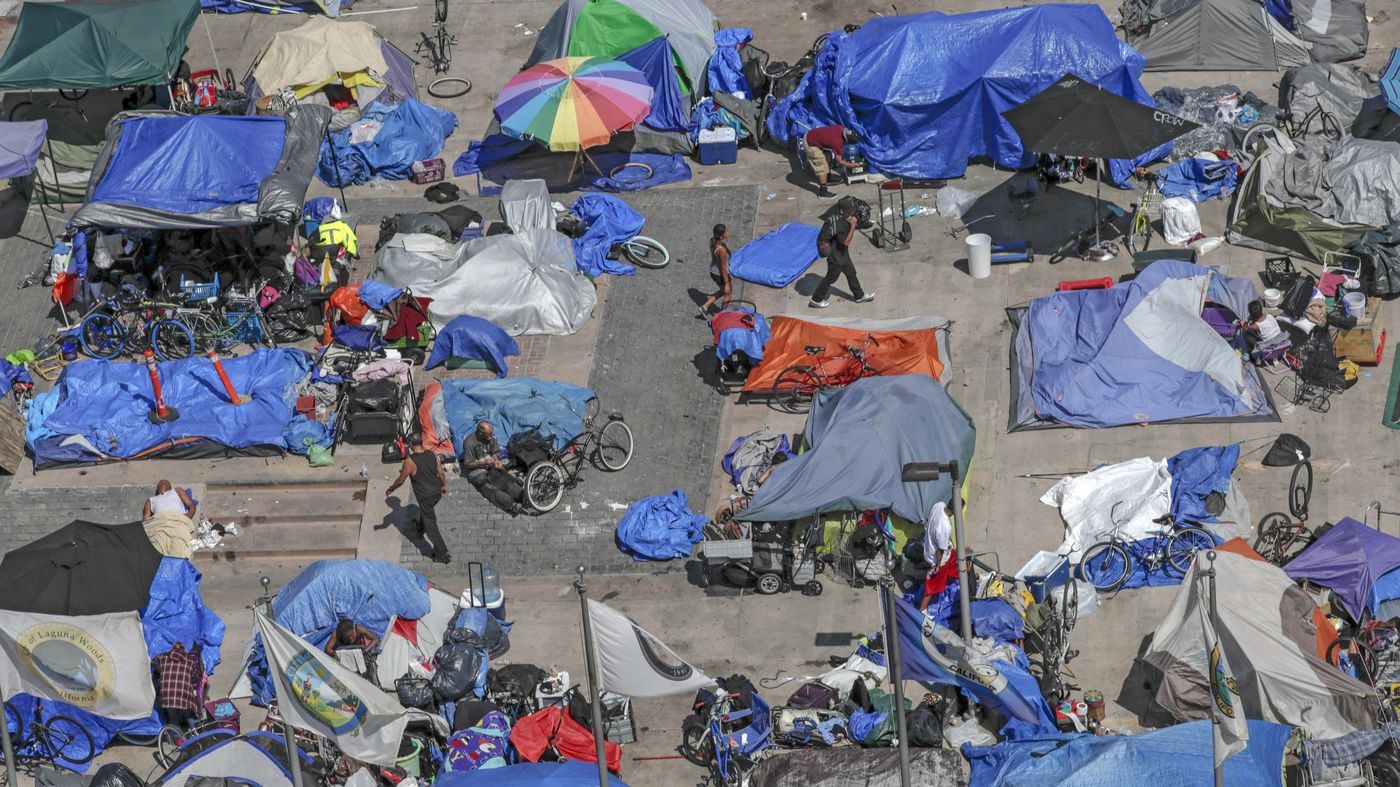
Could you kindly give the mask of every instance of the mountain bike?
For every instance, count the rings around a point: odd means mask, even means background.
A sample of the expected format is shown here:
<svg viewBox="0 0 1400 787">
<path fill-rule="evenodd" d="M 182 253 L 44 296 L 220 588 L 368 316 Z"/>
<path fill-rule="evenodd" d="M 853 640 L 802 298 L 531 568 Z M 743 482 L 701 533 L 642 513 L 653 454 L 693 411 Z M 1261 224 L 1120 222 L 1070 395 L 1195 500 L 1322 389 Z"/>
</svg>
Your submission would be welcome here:
<svg viewBox="0 0 1400 787">
<path fill-rule="evenodd" d="M 161 303 L 123 296 L 111 296 L 103 300 L 103 308 L 84 317 L 78 328 L 79 341 L 85 353 L 94 358 L 108 360 L 130 353 L 140 353 L 149 347 L 161 361 L 188 359 L 193 355 L 195 346 L 194 335 L 188 325 L 172 316 L 178 308 L 177 304 Z"/>
<path fill-rule="evenodd" d="M 14 746 L 16 764 L 28 768 L 41 763 L 79 768 L 92 760 L 96 753 L 96 748 L 91 734 L 77 721 L 63 715 L 43 715 L 42 703 L 35 702 L 33 719 L 26 724 L 18 708 L 7 701 L 4 705 L 5 723 Z"/>
<path fill-rule="evenodd" d="M 1216 544 L 1214 537 L 1204 529 L 1193 525 L 1178 527 L 1166 516 L 1156 521 L 1164 526 L 1155 539 L 1133 540 L 1121 535 L 1122 522 L 1117 515 L 1121 502 L 1115 504 L 1111 512 L 1115 526 L 1108 539 L 1092 546 L 1083 553 L 1080 564 L 1080 575 L 1101 592 L 1113 592 L 1122 587 L 1137 567 L 1141 566 L 1149 574 L 1160 571 L 1168 566 L 1183 576 L 1193 562 L 1196 552 L 1213 548 Z"/>
<path fill-rule="evenodd" d="M 1307 526 L 1308 510 L 1313 484 L 1313 470 L 1310 462 L 1305 460 L 1295 467 L 1289 482 L 1288 514 L 1273 512 L 1266 514 L 1258 524 L 1258 536 L 1253 545 L 1255 551 L 1272 564 L 1282 566 L 1313 542 L 1316 538 Z"/>
<path fill-rule="evenodd" d="M 788 367 L 779 374 L 772 387 L 773 402 L 782 410 L 792 413 L 806 413 L 816 392 L 824 388 L 843 387 L 865 377 L 878 376 L 882 373 L 868 362 L 870 346 L 879 347 L 879 341 L 870 333 L 861 345 L 849 345 L 841 352 L 830 355 L 821 355 L 824 348 L 820 346 L 809 346 L 804 349 L 812 362 Z"/>
<path fill-rule="evenodd" d="M 546 513 L 554 509 L 561 501 L 564 490 L 576 486 L 581 480 L 585 459 L 603 471 L 617 472 L 627 467 L 633 455 L 634 439 L 632 432 L 620 413 L 610 413 L 600 427 L 597 423 L 600 407 L 599 401 L 595 398 L 588 401 L 583 418 L 583 431 L 547 459 L 531 466 L 526 473 L 524 483 L 525 502 L 537 513 Z"/>
<path fill-rule="evenodd" d="M 1158 186 L 1158 174 L 1150 172 L 1142 171 L 1139 177 L 1146 182 L 1146 188 L 1141 198 L 1134 206 L 1134 211 L 1125 241 L 1131 255 L 1148 249 L 1152 239 L 1152 228 L 1151 223 L 1154 217 L 1160 216 L 1163 197 Z"/>
</svg>

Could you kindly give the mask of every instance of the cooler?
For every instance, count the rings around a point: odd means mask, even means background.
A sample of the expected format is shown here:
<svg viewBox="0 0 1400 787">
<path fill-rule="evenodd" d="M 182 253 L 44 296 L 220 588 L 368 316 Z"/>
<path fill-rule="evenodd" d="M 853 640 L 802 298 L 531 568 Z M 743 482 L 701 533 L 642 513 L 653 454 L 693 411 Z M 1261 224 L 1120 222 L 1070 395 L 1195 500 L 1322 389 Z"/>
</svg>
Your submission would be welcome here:
<svg viewBox="0 0 1400 787">
<path fill-rule="evenodd" d="M 414 162 L 411 166 L 412 179 L 415 184 L 423 185 L 442 181 L 445 177 L 445 159 L 438 158 Z"/>
<path fill-rule="evenodd" d="M 700 130 L 698 138 L 697 156 L 700 164 L 705 165 L 734 164 L 737 160 L 737 138 L 735 130 L 729 126 L 705 130 Z"/>
</svg>

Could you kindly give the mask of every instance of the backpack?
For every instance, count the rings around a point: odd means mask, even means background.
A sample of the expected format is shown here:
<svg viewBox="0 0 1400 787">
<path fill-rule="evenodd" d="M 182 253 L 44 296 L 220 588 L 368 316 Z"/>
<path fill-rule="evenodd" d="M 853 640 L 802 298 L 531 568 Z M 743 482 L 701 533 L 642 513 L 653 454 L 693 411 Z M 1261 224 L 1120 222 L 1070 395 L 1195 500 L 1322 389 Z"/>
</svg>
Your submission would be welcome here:
<svg viewBox="0 0 1400 787">
<path fill-rule="evenodd" d="M 823 224 L 817 239 L 817 250 L 820 257 L 827 258 L 831 256 L 834 250 L 833 243 L 835 235 L 834 219 L 827 219 Z"/>
<path fill-rule="evenodd" d="M 828 710 L 833 708 L 839 700 L 839 696 L 836 690 L 817 681 L 813 681 L 803 685 L 789 697 L 786 703 L 786 707 L 798 709 L 817 709 Z"/>
<path fill-rule="evenodd" d="M 538 429 L 532 428 L 525 431 L 517 433 L 511 437 L 507 444 L 507 454 L 510 461 L 514 464 L 527 469 L 541 462 L 548 461 L 552 455 L 554 442 L 553 437 L 543 435 Z"/>
</svg>

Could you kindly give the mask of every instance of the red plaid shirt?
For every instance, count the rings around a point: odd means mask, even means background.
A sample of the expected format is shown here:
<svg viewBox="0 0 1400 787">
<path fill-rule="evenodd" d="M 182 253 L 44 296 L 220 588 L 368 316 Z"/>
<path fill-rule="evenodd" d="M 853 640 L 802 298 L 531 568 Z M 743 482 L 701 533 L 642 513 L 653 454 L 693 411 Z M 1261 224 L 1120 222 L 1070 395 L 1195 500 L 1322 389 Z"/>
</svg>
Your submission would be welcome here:
<svg viewBox="0 0 1400 787">
<path fill-rule="evenodd" d="M 202 677 L 203 667 L 198 655 L 182 649 L 173 649 L 156 657 L 152 662 L 157 678 L 157 696 L 160 707 L 169 710 L 198 711 L 198 687 Z"/>
</svg>

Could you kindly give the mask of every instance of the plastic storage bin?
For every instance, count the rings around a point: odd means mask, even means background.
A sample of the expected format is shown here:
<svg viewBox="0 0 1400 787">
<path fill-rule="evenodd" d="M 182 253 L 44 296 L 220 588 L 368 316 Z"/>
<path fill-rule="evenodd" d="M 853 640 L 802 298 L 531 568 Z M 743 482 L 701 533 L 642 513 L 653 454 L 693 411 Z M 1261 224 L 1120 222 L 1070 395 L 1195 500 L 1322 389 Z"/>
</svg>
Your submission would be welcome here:
<svg viewBox="0 0 1400 787">
<path fill-rule="evenodd" d="M 737 160 L 737 137 L 734 129 L 726 127 L 699 131 L 698 139 L 697 155 L 700 164 L 705 165 L 735 164 Z"/>
<path fill-rule="evenodd" d="M 1029 591 L 1038 603 L 1043 603 L 1050 591 L 1070 581 L 1070 567 L 1067 558 L 1050 551 L 1040 551 L 1034 556 L 1015 574 L 1016 578 L 1025 582 Z"/>
</svg>

